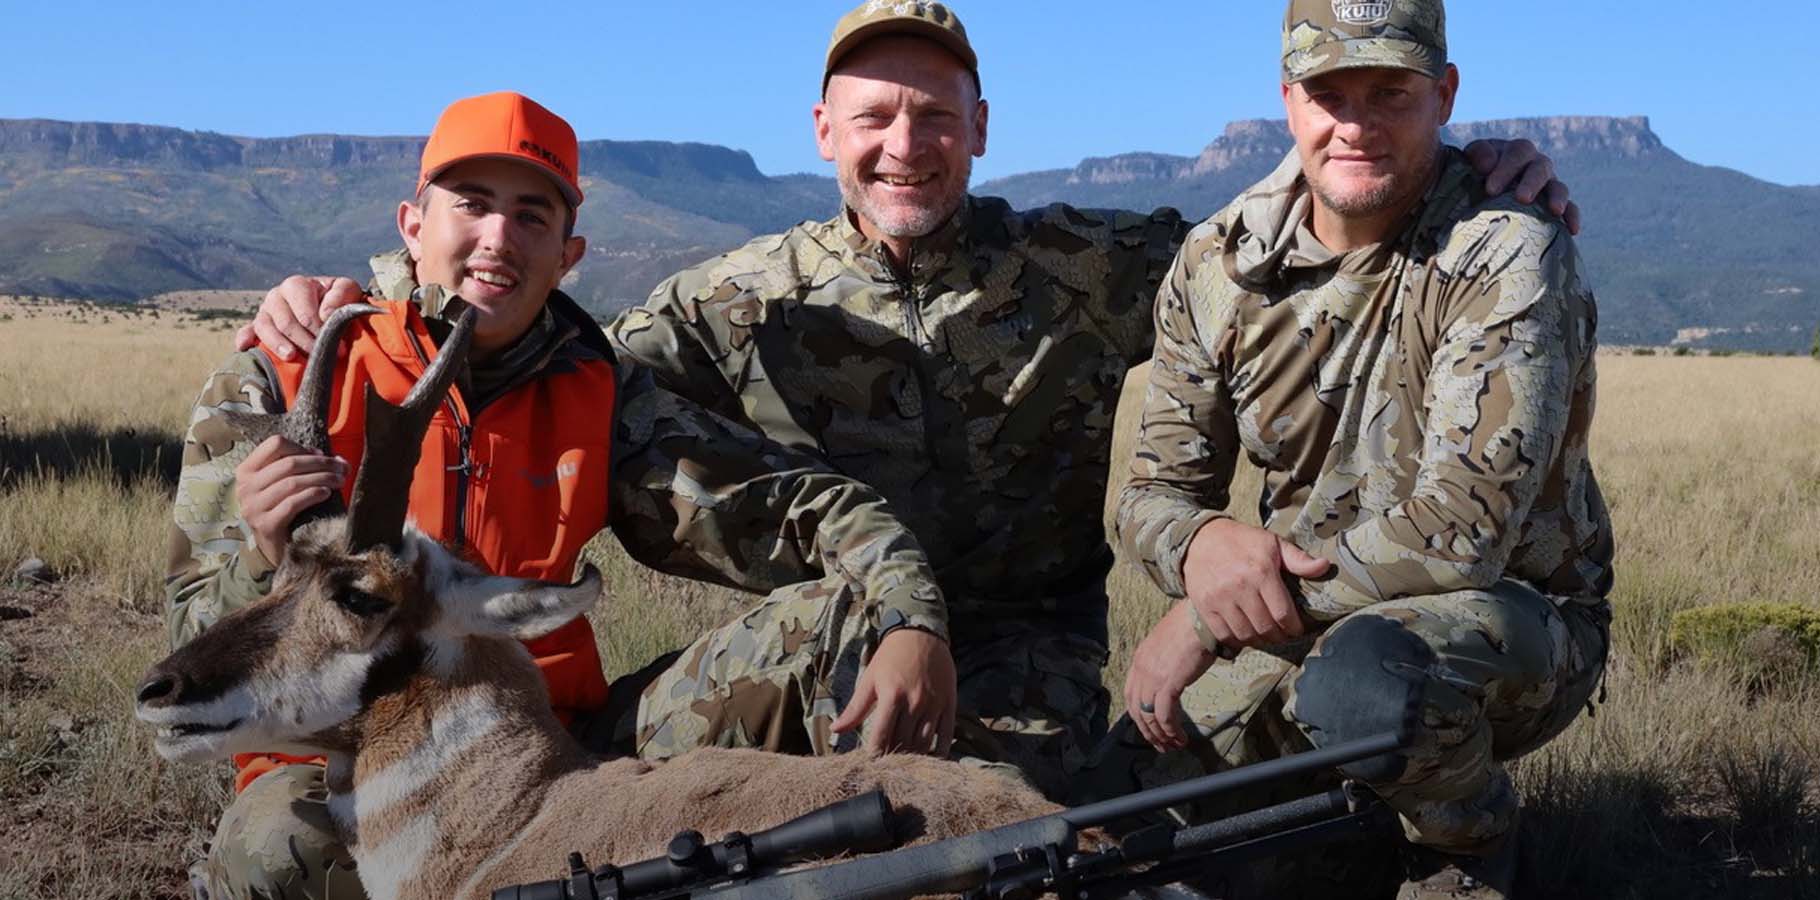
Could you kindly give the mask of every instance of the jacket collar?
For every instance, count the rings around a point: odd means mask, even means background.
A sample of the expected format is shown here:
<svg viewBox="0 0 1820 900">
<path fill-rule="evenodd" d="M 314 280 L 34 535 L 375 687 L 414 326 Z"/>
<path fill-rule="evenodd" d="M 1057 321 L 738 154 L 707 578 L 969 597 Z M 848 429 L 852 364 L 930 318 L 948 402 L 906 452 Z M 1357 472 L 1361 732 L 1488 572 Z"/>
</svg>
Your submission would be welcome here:
<svg viewBox="0 0 1820 900">
<path fill-rule="evenodd" d="M 959 261 L 967 259 L 971 248 L 970 232 L 973 219 L 973 197 L 966 194 L 954 215 L 932 232 L 914 239 L 906 268 L 900 270 L 893 266 L 885 245 L 865 235 L 857 225 L 857 213 L 844 204 L 837 225 L 839 235 L 845 246 L 849 263 L 876 281 L 925 284 L 936 279 Z"/>
</svg>

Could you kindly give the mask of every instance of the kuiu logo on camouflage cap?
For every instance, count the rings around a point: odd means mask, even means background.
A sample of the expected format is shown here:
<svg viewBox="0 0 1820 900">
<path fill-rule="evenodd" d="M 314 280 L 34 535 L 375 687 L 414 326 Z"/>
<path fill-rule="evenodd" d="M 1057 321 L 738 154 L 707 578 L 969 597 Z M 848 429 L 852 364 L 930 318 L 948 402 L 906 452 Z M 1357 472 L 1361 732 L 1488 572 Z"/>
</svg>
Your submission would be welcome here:
<svg viewBox="0 0 1820 900">
<path fill-rule="evenodd" d="M 1283 33 L 1283 82 L 1292 84 L 1333 70 L 1363 67 L 1407 68 L 1439 79 L 1447 67 L 1444 0 L 1288 0 Z"/>
<path fill-rule="evenodd" d="M 1347 2 L 1347 0 L 1333 0 L 1332 6 L 1335 17 L 1341 22 L 1351 25 L 1369 26 L 1383 24 L 1388 20 L 1391 4 L 1388 0 L 1378 0 L 1378 2 Z"/>
</svg>

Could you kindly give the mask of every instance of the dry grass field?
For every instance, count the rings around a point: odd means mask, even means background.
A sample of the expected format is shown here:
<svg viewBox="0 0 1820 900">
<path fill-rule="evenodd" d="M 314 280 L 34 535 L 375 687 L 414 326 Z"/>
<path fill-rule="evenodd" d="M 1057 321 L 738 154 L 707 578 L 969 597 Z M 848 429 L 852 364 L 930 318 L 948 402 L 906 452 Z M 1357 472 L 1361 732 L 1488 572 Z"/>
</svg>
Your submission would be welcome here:
<svg viewBox="0 0 1820 900">
<path fill-rule="evenodd" d="M 1595 461 L 1617 524 L 1621 555 L 1614 651 L 1606 700 L 1558 741 L 1516 766 L 1526 803 L 1525 844 L 1529 886 L 1536 897 L 1820 897 L 1820 677 L 1810 665 L 1763 669 L 1743 651 L 1695 662 L 1670 642 L 1670 617 L 1679 609 L 1747 601 L 1820 605 L 1820 363 L 1807 359 L 1604 357 Z M 166 651 L 160 613 L 168 493 L 174 483 L 182 424 L 202 377 L 225 350 L 230 322 L 185 311 L 133 316 L 93 307 L 22 303 L 0 297 L 0 898 L 179 897 L 184 866 L 201 851 L 225 795 L 226 768 L 179 768 L 161 763 L 130 716 L 132 690 L 143 670 Z M 741 597 L 644 573 L 604 542 L 593 553 L 609 576 L 611 601 L 595 614 L 611 673 L 625 672 L 727 615 Z M 1114 697 L 1131 649 L 1163 604 L 1129 568 L 1114 574 Z M 9 573 L 27 557 L 40 557 L 60 578 L 52 585 L 7 584 Z M 1254 476 L 1234 496 L 1251 496 Z"/>
</svg>

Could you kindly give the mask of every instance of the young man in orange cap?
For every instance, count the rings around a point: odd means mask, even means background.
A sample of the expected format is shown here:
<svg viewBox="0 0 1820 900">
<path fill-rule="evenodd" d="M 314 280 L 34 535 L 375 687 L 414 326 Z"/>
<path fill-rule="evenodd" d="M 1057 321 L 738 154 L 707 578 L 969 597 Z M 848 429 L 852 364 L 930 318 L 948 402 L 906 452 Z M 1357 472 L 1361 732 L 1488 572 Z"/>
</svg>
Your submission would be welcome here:
<svg viewBox="0 0 1820 900">
<path fill-rule="evenodd" d="M 303 362 L 257 348 L 234 355 L 206 382 L 186 437 L 167 589 L 172 642 L 178 645 L 268 590 L 296 514 L 351 486 L 362 442 L 359 401 L 368 384 L 397 403 L 415 382 L 455 313 L 470 306 L 478 312 L 468 383 L 457 386 L 432 423 L 411 489 L 410 512 L 420 528 L 500 575 L 568 580 L 584 543 L 604 526 L 615 379 L 610 352 L 596 324 L 556 286 L 583 255 L 587 243 L 572 232 L 582 195 L 577 175 L 578 143 L 568 123 L 521 94 L 497 93 L 459 100 L 445 110 L 425 148 L 415 198 L 399 204 L 396 223 L 406 249 L 374 258 L 369 300 L 383 310 L 350 326 L 336 378 L 330 417 L 332 455 L 317 454 L 277 436 L 250 447 L 227 421 L 228 411 L 278 412 L 295 399 Z M 236 798 L 223 816 L 208 857 L 191 870 L 197 897 L 351 898 L 366 896 L 329 818 L 322 762 L 274 755 L 240 757 Z M 607 691 L 592 629 L 582 618 L 532 644 L 558 714 L 569 720 L 605 706 Z"/>
<path fill-rule="evenodd" d="M 459 307 L 480 312 L 470 360 L 471 384 L 459 385 L 430 428 L 412 486 L 410 512 L 422 530 L 499 574 L 553 580 L 569 579 L 582 545 L 604 526 L 612 503 L 678 511 L 701 505 L 747 522 L 739 552 L 787 572 L 832 560 L 871 597 L 933 580 L 908 528 L 889 513 L 877 492 L 652 385 L 648 371 L 615 369 L 600 329 L 555 285 L 582 257 L 586 243 L 572 234 L 580 193 L 576 136 L 563 120 L 515 93 L 460 100 L 446 111 L 426 145 L 416 199 L 399 204 L 398 227 L 407 249 L 375 257 L 367 296 L 389 312 L 360 319 L 345 342 L 336 397 L 347 402 L 370 382 L 392 401 L 400 400 Z M 353 483 L 346 460 L 361 458 L 358 427 L 331 413 L 333 456 L 317 455 L 276 438 L 251 448 L 227 422 L 227 411 L 275 412 L 295 396 L 305 357 L 260 345 L 233 357 L 206 384 L 188 434 L 168 586 L 173 643 L 182 643 L 227 612 L 265 593 L 296 514 Z M 199 895 L 237 897 L 357 897 L 363 894 L 323 807 L 322 766 L 281 756 L 245 760 L 238 798 L 224 816 L 208 860 L 195 868 Z M 596 746 L 611 740 L 621 718 L 605 707 L 607 691 L 590 626 L 579 620 L 530 646 L 549 682 L 553 706 Z M 666 562 L 708 578 L 716 559 L 678 547 Z M 739 476 L 714 483 L 699 478 L 702 458 Z M 607 468 L 610 449 L 624 483 L 610 497 Z M 615 416 L 621 384 L 627 382 L 628 409 Z M 861 543 L 832 540 L 851 530 L 869 536 Z M 638 695 L 630 687 L 614 695 L 630 704 Z"/>
</svg>

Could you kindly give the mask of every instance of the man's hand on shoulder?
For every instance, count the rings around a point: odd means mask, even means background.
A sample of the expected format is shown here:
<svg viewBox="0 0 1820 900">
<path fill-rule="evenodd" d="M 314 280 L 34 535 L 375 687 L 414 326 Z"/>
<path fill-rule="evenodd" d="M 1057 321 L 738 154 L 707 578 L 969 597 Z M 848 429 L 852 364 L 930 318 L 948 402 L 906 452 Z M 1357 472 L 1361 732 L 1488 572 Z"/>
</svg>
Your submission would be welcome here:
<svg viewBox="0 0 1820 900">
<path fill-rule="evenodd" d="M 235 335 L 235 349 L 243 351 L 261 343 L 284 360 L 308 355 L 323 321 L 337 308 L 361 301 L 365 295 L 359 284 L 351 279 L 339 277 L 292 275 L 267 293 L 253 323 L 240 328 Z"/>
<path fill-rule="evenodd" d="M 1534 143 L 1526 139 L 1506 140 L 1481 139 L 1470 143 L 1463 149 L 1469 162 L 1479 174 L 1486 175 L 1486 190 L 1489 195 L 1497 196 L 1509 193 L 1521 203 L 1534 203 L 1540 197 L 1544 206 L 1563 220 L 1572 235 L 1580 232 L 1581 218 L 1579 207 L 1570 200 L 1568 186 L 1557 179 L 1553 163 Z"/>
<path fill-rule="evenodd" d="M 274 565 L 281 560 L 290 535 L 291 524 L 299 513 L 325 500 L 345 483 L 350 467 L 340 458 L 312 451 L 281 436 L 272 436 L 257 446 L 235 470 L 235 494 L 252 543 Z"/>
<path fill-rule="evenodd" d="M 957 673 L 948 645 L 942 638 L 917 629 L 905 627 L 890 631 L 880 643 L 858 680 L 853 698 L 830 727 L 837 733 L 850 732 L 869 719 L 865 748 L 878 752 L 907 751 L 946 756 L 952 743 L 957 701 Z"/>
</svg>

